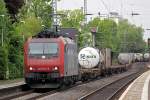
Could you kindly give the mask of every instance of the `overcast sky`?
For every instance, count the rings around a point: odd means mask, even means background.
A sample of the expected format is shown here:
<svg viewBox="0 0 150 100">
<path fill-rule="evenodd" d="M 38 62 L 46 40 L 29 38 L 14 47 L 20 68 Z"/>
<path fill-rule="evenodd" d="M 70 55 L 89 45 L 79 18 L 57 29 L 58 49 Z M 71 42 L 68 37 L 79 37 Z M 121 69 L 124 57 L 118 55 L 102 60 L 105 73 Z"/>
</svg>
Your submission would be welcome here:
<svg viewBox="0 0 150 100">
<path fill-rule="evenodd" d="M 145 30 L 150 27 L 150 0 L 87 0 L 88 2 L 88 13 L 92 13 L 96 15 L 94 16 L 97 16 L 97 13 L 100 12 L 104 14 L 108 14 L 109 10 L 111 12 L 113 11 L 118 12 L 118 13 L 123 15 L 123 17 L 128 19 L 129 21 L 130 22 L 135 24 L 139 26 L 141 26 L 145 29 L 144 38 L 146 40 L 149 36 L 150 38 L 150 31 Z M 60 0 L 62 1 L 58 2 L 58 8 L 59 10 L 66 9 L 81 9 L 79 8 L 83 7 L 84 2 L 83 1 L 85 0 Z M 136 16 L 131 16 L 132 11 L 133 12 L 141 14 Z"/>
</svg>

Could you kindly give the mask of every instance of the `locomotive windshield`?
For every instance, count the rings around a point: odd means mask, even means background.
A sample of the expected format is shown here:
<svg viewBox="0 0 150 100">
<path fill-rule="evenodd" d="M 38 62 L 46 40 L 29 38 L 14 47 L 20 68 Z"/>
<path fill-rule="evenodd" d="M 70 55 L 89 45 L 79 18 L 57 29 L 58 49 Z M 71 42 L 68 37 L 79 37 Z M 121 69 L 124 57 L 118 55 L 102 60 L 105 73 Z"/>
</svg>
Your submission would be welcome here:
<svg viewBox="0 0 150 100">
<path fill-rule="evenodd" d="M 58 53 L 58 44 L 56 43 L 30 43 L 29 46 L 29 55 L 57 55 Z"/>
</svg>

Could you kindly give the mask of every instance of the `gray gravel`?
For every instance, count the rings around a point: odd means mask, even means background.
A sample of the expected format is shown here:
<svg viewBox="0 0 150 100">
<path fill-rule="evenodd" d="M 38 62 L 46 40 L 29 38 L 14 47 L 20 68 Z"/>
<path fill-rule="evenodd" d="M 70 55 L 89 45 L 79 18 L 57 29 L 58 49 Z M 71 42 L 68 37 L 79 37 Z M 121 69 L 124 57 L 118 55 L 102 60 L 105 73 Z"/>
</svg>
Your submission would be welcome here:
<svg viewBox="0 0 150 100">
<path fill-rule="evenodd" d="M 26 100 L 31 98 L 34 97 L 41 95 L 41 93 L 32 93 L 27 95 L 17 98 L 11 100 Z"/>
</svg>

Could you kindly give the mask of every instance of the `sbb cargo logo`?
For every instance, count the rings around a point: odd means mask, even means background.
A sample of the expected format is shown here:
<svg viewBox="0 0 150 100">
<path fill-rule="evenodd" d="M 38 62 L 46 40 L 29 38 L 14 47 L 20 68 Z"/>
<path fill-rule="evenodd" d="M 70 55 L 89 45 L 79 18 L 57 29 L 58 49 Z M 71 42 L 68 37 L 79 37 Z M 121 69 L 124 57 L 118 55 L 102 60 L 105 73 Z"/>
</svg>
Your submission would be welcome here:
<svg viewBox="0 0 150 100">
<path fill-rule="evenodd" d="M 90 55 L 80 54 L 80 58 L 84 60 L 87 58 L 96 58 L 96 55 Z"/>
<path fill-rule="evenodd" d="M 84 60 L 85 60 L 85 54 L 80 54 L 80 58 Z"/>
</svg>

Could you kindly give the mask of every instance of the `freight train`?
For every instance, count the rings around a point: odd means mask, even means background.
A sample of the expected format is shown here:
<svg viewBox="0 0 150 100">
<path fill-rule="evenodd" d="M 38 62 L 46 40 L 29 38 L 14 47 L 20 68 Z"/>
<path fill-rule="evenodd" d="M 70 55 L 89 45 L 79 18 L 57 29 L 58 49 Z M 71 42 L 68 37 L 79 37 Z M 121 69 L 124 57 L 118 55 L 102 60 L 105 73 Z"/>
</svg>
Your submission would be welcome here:
<svg viewBox="0 0 150 100">
<path fill-rule="evenodd" d="M 77 33 L 76 29 L 65 28 L 67 29 L 62 29 L 59 31 L 59 35 L 55 34 L 51 31 L 47 30 L 39 33 L 35 36 L 27 40 L 24 45 L 24 67 L 25 75 L 24 73 L 25 81 L 31 88 L 56 88 L 60 87 L 64 85 L 68 85 L 73 84 L 78 81 L 86 81 L 89 79 L 95 78 L 101 75 L 110 75 L 113 73 L 117 72 L 121 72 L 127 70 L 131 63 L 131 62 L 128 61 L 122 65 L 114 66 L 111 65 L 111 50 L 107 48 L 105 49 L 100 49 L 93 47 L 86 47 L 82 49 L 77 53 L 78 50 L 76 40 L 75 42 L 75 37 Z M 125 61 L 123 58 L 121 62 Z"/>
<path fill-rule="evenodd" d="M 149 62 L 150 58 L 150 54 L 148 53 L 119 53 L 118 59 L 118 63 L 121 64 L 127 64 L 135 62 Z"/>
</svg>

